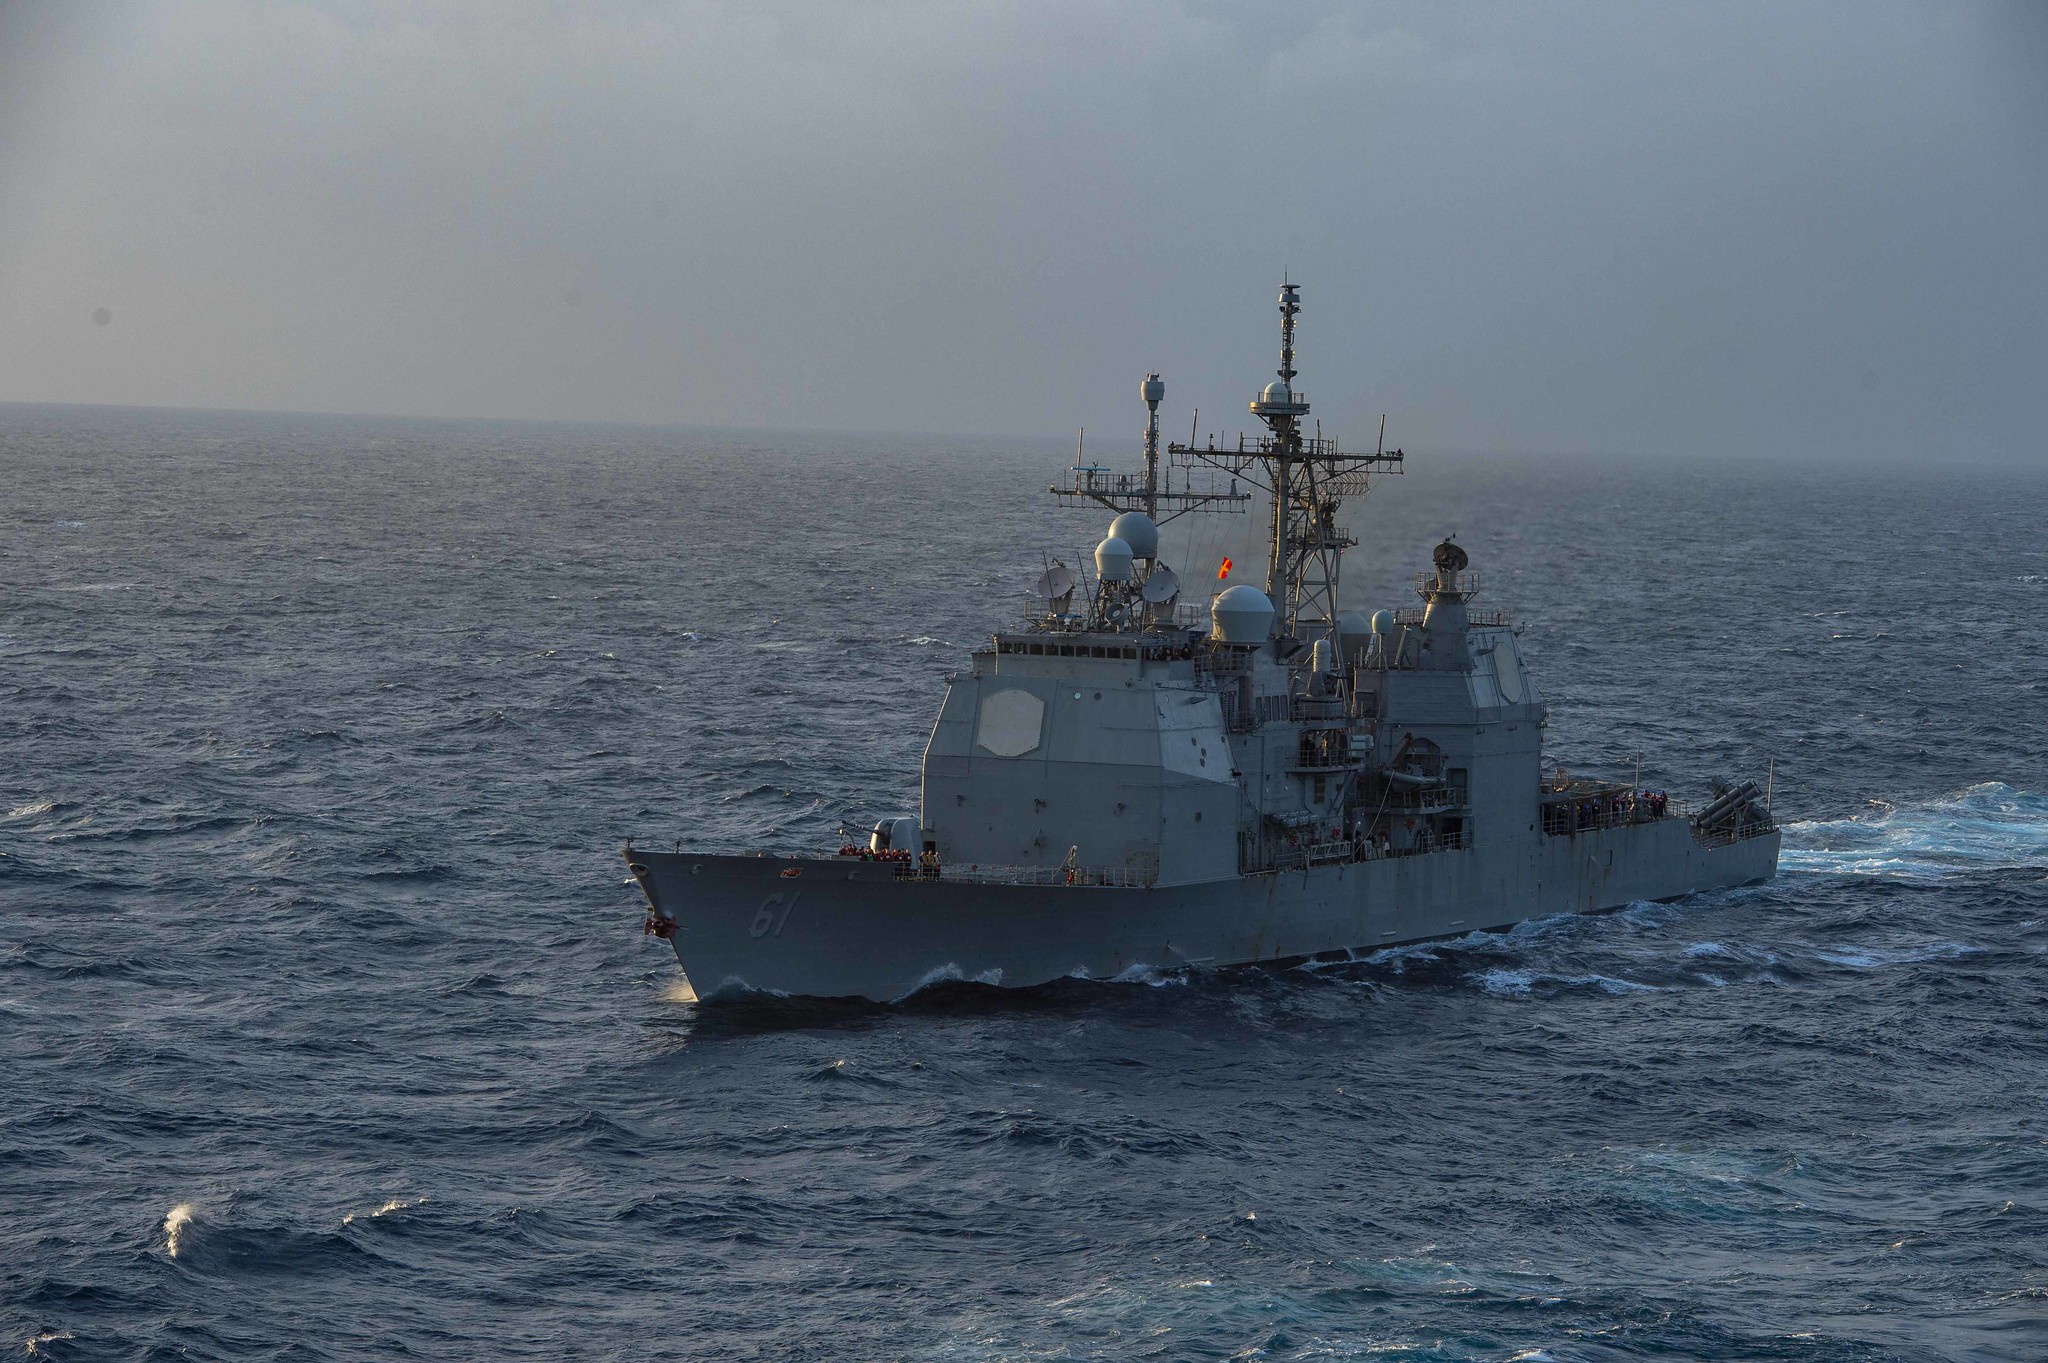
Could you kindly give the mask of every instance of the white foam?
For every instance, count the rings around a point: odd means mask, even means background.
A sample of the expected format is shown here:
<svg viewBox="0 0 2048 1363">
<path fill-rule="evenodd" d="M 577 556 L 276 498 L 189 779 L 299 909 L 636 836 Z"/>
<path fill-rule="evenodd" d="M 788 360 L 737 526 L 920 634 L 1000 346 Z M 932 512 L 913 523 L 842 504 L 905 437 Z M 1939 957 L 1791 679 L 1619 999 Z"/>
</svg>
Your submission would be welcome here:
<svg viewBox="0 0 2048 1363">
<path fill-rule="evenodd" d="M 55 809 L 55 800 L 44 798 L 19 805 L 9 810 L 8 818 L 32 818 L 51 812 Z"/>
<path fill-rule="evenodd" d="M 189 1240 L 190 1229 L 197 1209 L 193 1203 L 181 1203 L 174 1206 L 166 1216 L 163 1227 L 167 1251 L 172 1258 L 177 1258 Z"/>
<path fill-rule="evenodd" d="M 890 1001 L 899 1002 L 912 996 L 923 990 L 940 984 L 969 982 L 990 986 L 1001 986 L 1003 972 L 1001 968 L 992 968 L 970 977 L 955 963 L 946 963 L 927 972 L 908 990 Z"/>
<path fill-rule="evenodd" d="M 1536 972 L 1524 969 L 1518 970 L 1497 968 L 1474 974 L 1470 978 L 1484 992 L 1506 996 L 1525 996 L 1530 994 L 1536 977 Z"/>
<path fill-rule="evenodd" d="M 1484 992 L 1505 997 L 1525 997 L 1531 995 L 1538 982 L 1560 987 L 1595 987 L 1606 993 L 1617 996 L 1641 993 L 1667 992 L 1667 988 L 1595 973 L 1571 976 L 1554 975 L 1531 969 L 1493 968 L 1467 977 Z"/>
<path fill-rule="evenodd" d="M 372 1219 L 379 1218 L 392 1213 L 424 1204 L 428 1200 L 423 1197 L 416 1199 L 392 1199 L 367 1214 Z M 358 1219 L 356 1212 L 343 1215 L 342 1225 L 350 1225 Z"/>
<path fill-rule="evenodd" d="M 1404 973 L 1409 963 L 1435 962 L 1438 958 L 1437 943 L 1423 942 L 1394 946 L 1375 950 L 1364 958 L 1367 963 L 1392 969 L 1397 974 Z"/>
<path fill-rule="evenodd" d="M 1155 988 L 1181 986 L 1187 983 L 1186 972 L 1166 970 L 1147 964 L 1137 964 L 1129 967 L 1112 977 L 1111 982 L 1122 984 L 1140 984 Z"/>
<path fill-rule="evenodd" d="M 897 997 L 897 1001 L 939 984 L 959 982 L 965 978 L 958 964 L 948 963 L 927 971 L 910 989 Z"/>
<path fill-rule="evenodd" d="M 1512 925 L 1505 934 L 1476 931 L 1456 940 L 1460 942 L 1476 942 L 1503 937 L 1512 941 L 1525 941 L 1560 931 L 1573 931 L 1582 928 L 1588 920 L 1582 914 L 1567 912 L 1524 919 Z"/>
<path fill-rule="evenodd" d="M 1780 870 L 1903 880 L 1936 880 L 1986 870 L 2048 870 L 2048 797 L 2021 791 L 2001 782 L 1986 782 L 1930 803 L 1897 807 L 1880 803 L 1871 812 L 1841 820 L 1797 822 L 1787 825 Z"/>
<path fill-rule="evenodd" d="M 1644 993 L 1668 992 L 1669 988 L 1620 978 L 1595 974 L 1585 976 L 1569 977 L 1567 982 L 1580 985 L 1591 984 L 1610 994 L 1618 995 Z"/>
<path fill-rule="evenodd" d="M 1830 951 L 1818 950 L 1813 953 L 1816 958 L 1830 964 L 1859 969 L 1873 969 L 1887 966 L 1939 960 L 1951 960 L 1979 953 L 1981 948 L 1950 941 L 1940 941 L 1904 948 Z"/>
<path fill-rule="evenodd" d="M 1638 900 L 1628 903 L 1615 917 L 1633 927 L 1648 928 L 1661 927 L 1683 912 L 1677 905 Z"/>
<path fill-rule="evenodd" d="M 756 987 L 735 974 L 724 977 L 716 987 L 707 993 L 699 993 L 697 997 L 704 1001 L 752 996 L 775 998 L 787 998 L 791 996 L 786 991 Z"/>
</svg>

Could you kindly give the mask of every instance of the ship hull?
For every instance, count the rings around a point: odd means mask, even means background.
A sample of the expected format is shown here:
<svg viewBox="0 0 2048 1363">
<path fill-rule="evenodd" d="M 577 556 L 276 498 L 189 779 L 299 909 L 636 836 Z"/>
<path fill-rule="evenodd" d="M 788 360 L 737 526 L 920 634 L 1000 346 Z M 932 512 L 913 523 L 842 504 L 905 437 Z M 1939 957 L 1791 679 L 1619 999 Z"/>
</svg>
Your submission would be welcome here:
<svg viewBox="0 0 2048 1363">
<path fill-rule="evenodd" d="M 957 878 L 904 878 L 894 865 L 837 858 L 734 856 L 628 848 L 627 859 L 659 919 L 674 921 L 672 944 L 694 989 L 706 1000 L 751 992 L 893 1001 L 949 978 L 1021 988 L 1064 977 L 1112 978 L 1137 969 L 1250 964 L 1377 949 L 1570 912 L 1593 912 L 1769 879 L 1775 872 L 1781 836 L 1774 830 L 1735 842 L 1704 844 L 1681 819 L 1541 838 L 1510 854 L 1459 849 L 1152 888 L 992 884 Z"/>
</svg>

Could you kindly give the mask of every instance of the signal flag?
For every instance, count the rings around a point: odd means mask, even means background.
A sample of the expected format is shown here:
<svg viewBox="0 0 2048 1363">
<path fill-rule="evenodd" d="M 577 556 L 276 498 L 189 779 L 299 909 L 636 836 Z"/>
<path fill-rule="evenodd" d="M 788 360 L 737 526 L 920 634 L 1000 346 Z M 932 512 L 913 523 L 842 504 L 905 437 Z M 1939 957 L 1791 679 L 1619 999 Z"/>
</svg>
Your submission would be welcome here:
<svg viewBox="0 0 2048 1363">
<path fill-rule="evenodd" d="M 1233 565 L 1232 558 L 1226 557 L 1222 559 L 1217 576 L 1219 581 L 1228 577 Z"/>
</svg>

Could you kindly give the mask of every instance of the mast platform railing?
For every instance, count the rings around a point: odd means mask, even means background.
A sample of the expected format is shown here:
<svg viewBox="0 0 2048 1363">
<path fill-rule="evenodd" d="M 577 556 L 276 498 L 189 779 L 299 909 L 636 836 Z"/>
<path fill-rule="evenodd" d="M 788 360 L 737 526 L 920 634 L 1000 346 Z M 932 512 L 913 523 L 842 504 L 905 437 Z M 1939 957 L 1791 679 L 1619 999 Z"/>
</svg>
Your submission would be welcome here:
<svg viewBox="0 0 2048 1363">
<path fill-rule="evenodd" d="M 1477 595 L 1483 589 L 1483 577 L 1478 571 L 1469 569 L 1449 574 L 1434 572 L 1421 572 L 1413 574 L 1411 580 L 1418 595 L 1426 596 L 1440 587 L 1447 587 L 1450 591 L 1466 597 Z"/>
<path fill-rule="evenodd" d="M 1466 614 L 1468 622 L 1473 627 L 1503 627 L 1511 625 L 1513 621 L 1505 611 L 1493 610 L 1473 610 L 1468 607 Z M 1422 607 L 1404 607 L 1394 610 L 1394 624 L 1404 627 L 1421 627 L 1427 610 Z"/>
</svg>

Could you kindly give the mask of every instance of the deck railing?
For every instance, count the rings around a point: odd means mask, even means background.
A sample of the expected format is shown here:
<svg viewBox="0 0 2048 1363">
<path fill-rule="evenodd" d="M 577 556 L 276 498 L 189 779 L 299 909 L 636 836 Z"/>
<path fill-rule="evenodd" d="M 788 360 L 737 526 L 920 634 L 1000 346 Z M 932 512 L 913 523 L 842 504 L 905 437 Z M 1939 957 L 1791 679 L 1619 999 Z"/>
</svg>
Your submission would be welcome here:
<svg viewBox="0 0 2048 1363">
<path fill-rule="evenodd" d="M 1272 854 L 1265 865 L 1251 870 L 1282 871 L 1304 869 L 1309 866 L 1410 857 L 1463 849 L 1470 846 L 1469 834 L 1461 828 L 1447 833 L 1419 831 L 1414 846 L 1382 849 L 1370 842 L 1336 841 L 1283 849 Z"/>
<path fill-rule="evenodd" d="M 1400 813 L 1405 815 L 1438 812 L 1459 808 L 1467 802 L 1465 792 L 1446 786 L 1414 789 L 1390 788 L 1379 797 L 1369 797 L 1366 803 L 1376 812 Z"/>
<path fill-rule="evenodd" d="M 1133 866 L 1010 866 L 979 864 L 944 864 L 935 878 L 995 885 L 1148 888 L 1158 881 L 1157 865 Z M 914 874 L 920 868 L 910 867 Z"/>
<path fill-rule="evenodd" d="M 1545 802 L 1542 811 L 1543 832 L 1553 835 L 1567 835 L 1577 832 L 1602 830 L 1653 822 L 1667 818 L 1689 818 L 1693 810 L 1687 802 L 1673 798 L 1666 800 L 1660 813 L 1647 801 L 1622 801 L 1617 804 L 1601 802 L 1591 808 L 1581 808 L 1577 801 Z"/>
<path fill-rule="evenodd" d="M 1776 831 L 1778 827 L 1773 818 L 1767 818 L 1760 820 L 1751 820 L 1738 824 L 1718 824 L 1710 829 L 1694 829 L 1695 839 L 1705 847 L 1724 846 L 1762 836 Z"/>
</svg>

